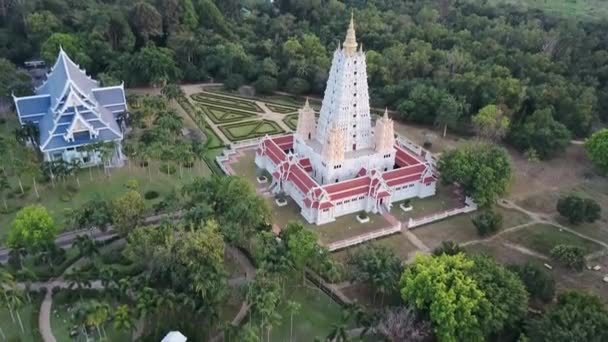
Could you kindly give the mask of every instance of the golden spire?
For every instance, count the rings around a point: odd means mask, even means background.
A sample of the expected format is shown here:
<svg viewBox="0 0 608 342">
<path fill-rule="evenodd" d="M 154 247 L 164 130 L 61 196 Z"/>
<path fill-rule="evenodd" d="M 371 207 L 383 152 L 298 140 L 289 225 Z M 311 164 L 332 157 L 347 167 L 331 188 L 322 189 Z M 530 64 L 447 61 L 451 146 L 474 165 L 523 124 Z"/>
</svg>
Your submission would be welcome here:
<svg viewBox="0 0 608 342">
<path fill-rule="evenodd" d="M 358 45 L 356 40 L 356 36 L 354 24 L 354 14 L 355 13 L 351 12 L 351 18 L 349 26 L 347 31 L 346 38 L 343 44 L 344 49 L 348 55 L 351 55 L 355 53 Z"/>
</svg>

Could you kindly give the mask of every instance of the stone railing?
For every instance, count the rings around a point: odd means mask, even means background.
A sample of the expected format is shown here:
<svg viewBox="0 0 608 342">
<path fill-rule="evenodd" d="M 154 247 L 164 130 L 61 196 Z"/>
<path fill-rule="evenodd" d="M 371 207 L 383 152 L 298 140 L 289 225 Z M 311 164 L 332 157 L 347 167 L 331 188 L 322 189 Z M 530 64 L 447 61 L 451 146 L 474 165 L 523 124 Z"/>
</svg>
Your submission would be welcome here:
<svg viewBox="0 0 608 342">
<path fill-rule="evenodd" d="M 401 231 L 401 223 L 399 223 L 392 227 L 378 230 L 368 233 L 356 236 L 352 238 L 347 239 L 335 242 L 328 245 L 328 251 L 332 252 L 367 242 L 368 241 L 376 239 L 397 233 Z"/>
<path fill-rule="evenodd" d="M 409 139 L 403 136 L 397 134 L 397 136 L 396 140 L 399 145 L 417 154 L 417 155 L 422 156 L 423 150 L 423 148 L 415 143 Z"/>
<path fill-rule="evenodd" d="M 449 217 L 457 215 L 471 212 L 477 210 L 477 206 L 470 197 L 465 198 L 465 206 L 461 208 L 452 209 L 439 213 L 427 216 L 417 219 L 409 218 L 407 225 L 407 229 L 411 229 L 437 221 L 442 220 Z"/>
</svg>

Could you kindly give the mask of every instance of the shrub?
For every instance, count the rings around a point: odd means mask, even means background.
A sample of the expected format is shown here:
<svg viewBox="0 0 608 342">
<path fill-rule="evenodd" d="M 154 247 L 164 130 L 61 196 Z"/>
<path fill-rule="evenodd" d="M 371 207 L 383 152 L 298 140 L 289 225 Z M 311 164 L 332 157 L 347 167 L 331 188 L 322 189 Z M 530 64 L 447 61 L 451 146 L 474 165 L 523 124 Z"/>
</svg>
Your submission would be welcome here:
<svg viewBox="0 0 608 342">
<path fill-rule="evenodd" d="M 236 74 L 231 74 L 225 79 L 224 84 L 224 88 L 227 90 L 236 90 L 242 86 L 244 84 L 245 80 L 243 76 L 244 75 Z"/>
<path fill-rule="evenodd" d="M 501 228 L 503 223 L 503 219 L 502 215 L 491 210 L 487 210 L 479 214 L 472 219 L 472 223 L 477 229 L 479 235 L 484 236 L 492 234 L 496 232 Z"/>
<path fill-rule="evenodd" d="M 509 269 L 517 274 L 523 282 L 532 298 L 540 300 L 547 303 L 551 301 L 555 294 L 555 281 L 550 273 L 542 265 L 535 263 L 529 262 L 522 265 L 513 265 L 509 266 Z"/>
<path fill-rule="evenodd" d="M 166 174 L 171 175 L 172 175 L 176 173 L 176 168 L 173 164 L 165 163 L 160 166 L 160 171 Z"/>
<path fill-rule="evenodd" d="M 581 246 L 567 245 L 561 244 L 556 246 L 552 249 L 550 253 L 553 259 L 567 267 L 578 271 L 582 271 L 585 266 L 585 251 Z"/>
<path fill-rule="evenodd" d="M 148 165 L 148 161 L 140 161 L 139 163 L 140 167 L 147 167 Z"/>
<path fill-rule="evenodd" d="M 69 193 L 74 194 L 78 192 L 79 190 L 79 188 L 75 185 L 71 184 L 67 184 L 66 187 L 66 189 Z"/>
<path fill-rule="evenodd" d="M 310 89 L 310 85 L 309 82 L 303 79 L 299 78 L 295 77 L 297 78 L 292 78 L 287 81 L 285 87 L 286 91 L 293 94 L 300 95 L 307 93 Z"/>
<path fill-rule="evenodd" d="M 464 249 L 457 243 L 453 241 L 449 240 L 450 241 L 442 241 L 441 245 L 434 249 L 433 254 L 437 256 L 445 254 L 448 255 L 454 255 L 465 252 L 464 251 Z"/>
<path fill-rule="evenodd" d="M 135 179 L 129 179 L 126 184 L 126 188 L 130 190 L 137 190 L 139 187 L 139 182 Z"/>
<path fill-rule="evenodd" d="M 368 216 L 367 212 L 363 211 L 361 211 L 360 213 L 359 211 L 358 217 L 361 219 L 367 219 L 368 217 Z"/>
<path fill-rule="evenodd" d="M 254 85 L 256 92 L 260 94 L 271 94 L 276 90 L 277 86 L 277 81 L 275 78 L 268 76 L 260 76 Z"/>
<path fill-rule="evenodd" d="M 63 202 L 70 202 L 72 198 L 72 197 L 69 193 L 65 193 L 60 196 L 60 200 Z"/>
<path fill-rule="evenodd" d="M 144 198 L 147 200 L 150 200 L 155 199 L 159 197 L 159 193 L 157 191 L 151 190 L 150 191 L 146 191 L 144 194 Z"/>
<path fill-rule="evenodd" d="M 423 147 L 426 149 L 430 149 L 432 146 L 432 142 L 428 141 L 426 141 L 423 143 Z"/>
<path fill-rule="evenodd" d="M 575 195 L 568 195 L 570 196 L 563 197 L 558 200 L 556 208 L 561 215 L 567 218 L 570 223 L 575 224 L 579 224 L 584 222 L 593 223 L 601 217 L 601 208 L 595 200 L 591 199 L 584 199 Z"/>
</svg>

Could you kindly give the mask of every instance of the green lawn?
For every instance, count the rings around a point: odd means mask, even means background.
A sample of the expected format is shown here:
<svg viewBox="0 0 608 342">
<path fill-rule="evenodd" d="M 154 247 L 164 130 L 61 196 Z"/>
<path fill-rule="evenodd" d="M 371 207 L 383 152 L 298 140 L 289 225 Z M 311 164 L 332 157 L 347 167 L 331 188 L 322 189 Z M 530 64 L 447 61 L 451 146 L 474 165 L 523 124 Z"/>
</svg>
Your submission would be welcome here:
<svg viewBox="0 0 608 342">
<path fill-rule="evenodd" d="M 33 310 L 36 302 L 24 306 L 18 311 L 22 321 L 24 330 L 26 332 L 22 333 L 16 314 L 14 323 L 9 312 L 3 304 L 0 308 L 0 329 L 4 333 L 0 335 L 0 341 L 12 341 L 31 342 L 38 341 L 38 338 L 34 338 L 34 334 L 38 334 L 38 332 L 31 331 L 37 326 L 37 317 L 33 317 L 37 310 Z M 1 338 L 3 334 L 5 338 Z"/>
<path fill-rule="evenodd" d="M 573 234 L 550 225 L 538 224 L 505 234 L 503 238 L 512 242 L 533 250 L 545 255 L 549 256 L 552 248 L 560 244 L 567 244 L 579 246 L 585 249 L 588 254 L 602 249 L 602 247 L 594 242 L 583 239 Z"/>
<path fill-rule="evenodd" d="M 73 323 L 72 318 L 73 309 L 82 302 L 78 295 L 68 296 L 68 291 L 61 291 L 54 295 L 51 317 L 51 325 L 53 333 L 57 341 L 86 341 L 83 334 L 76 339 L 70 337 L 70 332 L 77 329 L 77 326 Z M 131 333 L 127 332 L 120 332 L 115 329 L 110 321 L 104 325 L 108 338 L 107 341 L 131 341 Z M 89 341 L 94 338 L 94 341 L 100 341 L 99 337 L 96 331 L 89 331 Z M 102 299 L 88 293 L 83 297 L 85 301 L 89 299 L 97 299 L 101 301 Z M 116 303 L 111 303 L 110 315 L 115 308 Z"/>
<path fill-rule="evenodd" d="M 472 218 L 478 213 L 474 212 L 473 213 L 457 215 L 444 220 L 410 230 L 428 246 L 433 249 L 440 245 L 442 241 L 450 240 L 461 243 L 467 241 L 479 239 L 476 229 L 472 223 Z M 507 228 L 519 225 L 530 221 L 528 216 L 517 211 L 503 209 L 502 207 L 495 210 L 503 215 L 503 228 Z"/>
<path fill-rule="evenodd" d="M 422 217 L 447 210 L 463 206 L 458 197 L 454 193 L 455 188 L 438 185 L 436 195 L 422 199 L 418 198 L 414 198 L 409 201 L 413 209 L 407 213 L 400 208 L 400 202 L 393 203 L 390 213 L 400 221 L 406 221 L 410 218 Z"/>
<path fill-rule="evenodd" d="M 290 316 L 287 310 L 287 301 L 293 301 L 301 305 L 301 310 L 293 318 L 293 336 L 295 341 L 311 341 L 316 337 L 321 337 L 323 341 L 330 332 L 332 324 L 340 321 L 342 310 L 340 306 L 319 289 L 310 284 L 306 288 L 294 281 L 294 284 L 287 286 L 285 298 L 277 310 L 282 319 L 280 325 L 272 329 L 270 336 L 270 341 L 289 341 L 290 331 Z M 257 320 L 255 316 L 252 319 L 252 324 L 256 324 Z"/>
<path fill-rule="evenodd" d="M 225 108 L 208 105 L 199 104 L 200 108 L 205 114 L 212 122 L 217 124 L 235 122 L 251 119 L 257 117 L 257 114 L 236 109 L 230 108 Z"/>
<path fill-rule="evenodd" d="M 204 163 L 198 162 L 192 170 L 185 169 L 181 180 L 178 172 L 173 175 L 168 175 L 159 171 L 159 163 L 153 162 L 150 167 L 151 178 L 146 169 L 133 165 L 111 170 L 107 177 L 101 169 L 95 168 L 88 170 L 82 170 L 77 174 L 80 182 L 80 189 L 74 194 L 69 193 L 68 188 L 77 186 L 76 177 L 70 177 L 65 181 L 56 182 L 55 187 L 51 184 L 37 184 L 41 200 L 37 200 L 32 185 L 32 179 L 23 179 L 23 183 L 30 189 L 24 197 L 17 197 L 9 201 L 10 205 L 15 209 L 34 203 L 38 203 L 46 207 L 51 213 L 61 230 L 65 230 L 71 228 L 64 225 L 66 210 L 80 207 L 85 202 L 98 196 L 104 199 L 111 199 L 126 192 L 126 185 L 129 180 L 137 180 L 142 194 L 150 190 L 158 191 L 161 198 L 173 190 L 177 190 L 184 184 L 199 176 L 208 176 L 212 173 Z M 16 210 L 6 214 L 0 214 L 0 240 L 5 238 Z M 71 195 L 69 201 L 61 197 Z M 16 179 L 11 186 L 16 189 Z M 155 201 L 146 201 L 151 205 Z"/>
</svg>

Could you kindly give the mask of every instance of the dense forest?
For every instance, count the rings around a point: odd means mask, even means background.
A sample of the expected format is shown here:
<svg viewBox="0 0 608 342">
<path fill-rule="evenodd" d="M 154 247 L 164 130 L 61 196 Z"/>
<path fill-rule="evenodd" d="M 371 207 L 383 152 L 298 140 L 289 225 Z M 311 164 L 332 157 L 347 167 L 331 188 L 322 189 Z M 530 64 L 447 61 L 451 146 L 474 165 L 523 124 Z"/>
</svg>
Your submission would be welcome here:
<svg viewBox="0 0 608 342">
<path fill-rule="evenodd" d="M 123 80 L 130 86 L 177 81 L 182 82 L 221 81 L 230 89 L 252 83 L 259 92 L 282 90 L 298 94 L 322 94 L 333 52 L 344 34 L 352 10 L 355 16 L 358 39 L 367 54 L 369 84 L 373 104 L 394 109 L 398 118 L 408 121 L 439 126 L 468 133 L 480 124 L 507 123 L 508 129 L 490 135 L 494 138 L 505 138 L 523 151 L 533 150 L 542 158 L 549 157 L 562 149 L 571 137 L 586 137 L 608 117 L 608 24 L 549 16 L 545 13 L 505 5 L 497 7 L 482 1 L 445 0 L 278 0 L 273 2 L 258 0 L 104 0 L 1 0 L 0 5 L 0 56 L 19 66 L 26 60 L 40 57 L 52 65 L 60 45 L 77 62 L 107 85 Z M 0 64 L 6 80 L 0 90 L 5 97 L 12 91 L 24 92 L 23 79 L 5 59 Z"/>
</svg>

